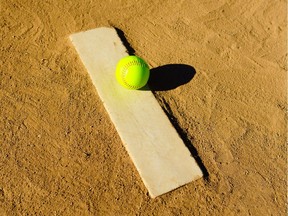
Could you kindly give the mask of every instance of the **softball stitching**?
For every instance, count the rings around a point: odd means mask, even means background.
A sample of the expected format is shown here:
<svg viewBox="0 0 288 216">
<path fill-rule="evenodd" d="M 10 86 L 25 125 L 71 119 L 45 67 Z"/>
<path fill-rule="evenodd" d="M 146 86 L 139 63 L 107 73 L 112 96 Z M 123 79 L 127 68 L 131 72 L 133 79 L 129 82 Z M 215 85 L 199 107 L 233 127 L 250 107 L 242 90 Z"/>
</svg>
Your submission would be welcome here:
<svg viewBox="0 0 288 216">
<path fill-rule="evenodd" d="M 123 81 L 125 85 L 132 89 L 136 89 L 140 87 L 141 86 L 135 86 L 128 84 L 126 80 L 125 81 L 125 76 L 129 68 L 129 67 L 134 66 L 147 67 L 149 67 L 143 62 L 138 60 L 134 60 L 128 63 L 124 66 L 123 67 L 121 73 Z"/>
</svg>

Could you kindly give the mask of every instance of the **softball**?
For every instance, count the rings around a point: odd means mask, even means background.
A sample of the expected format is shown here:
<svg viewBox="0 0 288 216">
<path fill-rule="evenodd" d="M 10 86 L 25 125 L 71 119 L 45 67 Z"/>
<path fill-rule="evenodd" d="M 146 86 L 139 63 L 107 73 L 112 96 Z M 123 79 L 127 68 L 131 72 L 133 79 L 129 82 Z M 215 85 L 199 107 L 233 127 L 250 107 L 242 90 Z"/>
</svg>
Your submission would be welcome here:
<svg viewBox="0 0 288 216">
<path fill-rule="evenodd" d="M 119 84 L 128 89 L 139 89 L 143 87 L 147 84 L 150 75 L 150 71 L 148 66 L 146 62 L 142 59 L 136 56 L 129 56 L 122 58 L 118 63 L 116 67 L 116 78 Z"/>
</svg>

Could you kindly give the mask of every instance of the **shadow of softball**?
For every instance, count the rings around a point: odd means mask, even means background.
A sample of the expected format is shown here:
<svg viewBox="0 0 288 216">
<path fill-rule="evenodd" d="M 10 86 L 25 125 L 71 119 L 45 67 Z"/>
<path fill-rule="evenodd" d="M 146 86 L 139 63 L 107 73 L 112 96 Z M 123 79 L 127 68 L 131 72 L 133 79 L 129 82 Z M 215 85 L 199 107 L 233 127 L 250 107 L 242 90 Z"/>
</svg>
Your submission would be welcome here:
<svg viewBox="0 0 288 216">
<path fill-rule="evenodd" d="M 165 91 L 174 89 L 189 82 L 193 78 L 196 73 L 195 69 L 192 66 L 184 64 L 168 64 L 166 65 L 160 66 L 156 68 L 151 69 L 150 72 L 150 77 L 148 81 L 148 85 L 151 91 Z M 145 86 L 144 88 L 141 90 L 145 90 Z"/>
</svg>

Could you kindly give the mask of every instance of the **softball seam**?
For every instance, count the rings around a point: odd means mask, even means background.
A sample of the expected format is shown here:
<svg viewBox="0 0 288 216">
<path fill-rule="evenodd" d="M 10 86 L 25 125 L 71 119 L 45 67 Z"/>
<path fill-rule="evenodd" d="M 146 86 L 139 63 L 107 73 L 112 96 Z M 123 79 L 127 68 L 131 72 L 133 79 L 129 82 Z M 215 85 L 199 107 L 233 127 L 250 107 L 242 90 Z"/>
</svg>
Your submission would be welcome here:
<svg viewBox="0 0 288 216">
<path fill-rule="evenodd" d="M 125 78 L 126 72 L 129 68 L 129 67 L 134 66 L 135 66 L 148 67 L 147 64 L 146 64 L 143 62 L 138 60 L 134 60 L 130 62 L 129 62 L 123 66 L 121 73 L 123 82 L 125 85 L 132 89 L 137 89 L 143 86 L 135 86 L 128 84 Z"/>
</svg>

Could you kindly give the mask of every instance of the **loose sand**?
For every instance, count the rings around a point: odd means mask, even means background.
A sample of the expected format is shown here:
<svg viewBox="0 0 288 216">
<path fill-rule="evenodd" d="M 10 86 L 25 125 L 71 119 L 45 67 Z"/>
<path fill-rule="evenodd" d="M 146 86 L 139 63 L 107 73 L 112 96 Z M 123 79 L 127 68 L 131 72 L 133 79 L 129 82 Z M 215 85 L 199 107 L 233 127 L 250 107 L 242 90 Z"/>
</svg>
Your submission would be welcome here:
<svg viewBox="0 0 288 216">
<path fill-rule="evenodd" d="M 182 0 L 176 1 L 90 1 L 76 0 L 34 1 L 24 0 L 14 1 L 2 0 L 0 4 L 0 44 L 0 215 L 221 215 L 286 215 L 286 164 L 287 160 L 286 137 L 286 62 L 287 58 L 286 43 L 286 1 L 249 0 L 237 1 Z M 192 80 L 185 84 L 166 91 L 156 91 L 155 95 L 172 120 L 196 149 L 206 168 L 209 176 L 188 184 L 176 190 L 155 199 L 150 198 L 112 123 L 109 118 L 85 69 L 68 38 L 69 34 L 102 26 L 115 26 L 123 31 L 137 54 L 147 60 L 151 68 L 169 64 L 185 64 L 195 68 L 196 72 Z"/>
</svg>

